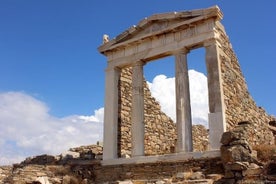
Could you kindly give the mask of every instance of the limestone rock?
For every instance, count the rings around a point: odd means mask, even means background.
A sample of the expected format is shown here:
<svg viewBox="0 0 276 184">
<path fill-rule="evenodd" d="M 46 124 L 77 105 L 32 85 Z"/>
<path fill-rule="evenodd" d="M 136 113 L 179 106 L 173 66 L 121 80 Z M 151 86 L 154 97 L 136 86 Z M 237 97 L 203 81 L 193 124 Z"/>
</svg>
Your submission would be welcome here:
<svg viewBox="0 0 276 184">
<path fill-rule="evenodd" d="M 34 157 L 30 157 L 26 158 L 23 162 L 20 163 L 24 165 L 33 164 L 43 165 L 48 164 L 55 164 L 58 160 L 58 158 L 54 156 L 45 154 L 41 155 L 35 156 Z"/>
<path fill-rule="evenodd" d="M 222 158 L 221 156 L 222 161 L 224 164 L 236 162 L 252 162 L 253 159 L 250 153 L 250 150 L 244 148 L 244 147 L 240 145 L 236 145 L 234 146 L 221 146 L 221 152 Z"/>
<path fill-rule="evenodd" d="M 50 184 L 48 177 L 44 177 L 46 176 L 42 177 L 39 177 L 35 180 L 41 183 L 42 184 Z"/>
<path fill-rule="evenodd" d="M 261 174 L 261 170 L 258 162 L 255 158 L 255 152 L 253 152 L 251 147 L 246 139 L 248 135 L 248 129 L 253 125 L 248 122 L 241 122 L 233 130 L 226 132 L 222 135 L 221 142 L 223 144 L 220 149 L 221 151 L 221 157 L 225 170 L 225 178 L 229 179 L 234 178 L 238 180 L 241 180 L 245 177 Z"/>
<path fill-rule="evenodd" d="M 245 170 L 249 168 L 249 163 L 247 162 L 233 162 L 235 163 L 230 163 L 225 165 L 225 169 L 227 170 L 236 171 L 241 171 Z"/>
<path fill-rule="evenodd" d="M 61 154 L 62 156 L 63 161 L 65 158 L 65 160 L 68 159 L 79 158 L 80 157 L 80 153 L 72 151 L 68 150 L 70 151 L 67 151 Z"/>
<path fill-rule="evenodd" d="M 188 178 L 191 180 L 196 180 L 205 179 L 205 175 L 201 172 L 197 171 L 199 172 L 196 172 L 192 173 L 192 175 Z"/>
</svg>

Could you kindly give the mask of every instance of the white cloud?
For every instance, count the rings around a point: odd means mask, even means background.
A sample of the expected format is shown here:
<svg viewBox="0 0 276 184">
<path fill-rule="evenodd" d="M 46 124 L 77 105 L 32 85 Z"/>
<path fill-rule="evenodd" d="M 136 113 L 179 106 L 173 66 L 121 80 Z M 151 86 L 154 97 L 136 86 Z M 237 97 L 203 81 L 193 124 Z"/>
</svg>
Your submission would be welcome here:
<svg viewBox="0 0 276 184">
<path fill-rule="evenodd" d="M 192 112 L 192 118 L 193 124 L 202 124 L 208 127 L 208 96 L 207 77 L 203 74 L 194 70 L 189 70 L 189 74 L 190 96 Z M 175 78 L 169 78 L 164 75 L 158 75 L 153 79 L 152 83 L 148 82 L 148 84 L 153 96 L 159 101 L 162 111 L 166 113 L 169 116 L 175 121 L 176 120 L 175 107 Z"/>
<path fill-rule="evenodd" d="M 48 112 L 48 108 L 46 104 L 26 94 L 19 92 L 8 92 L 4 93 L 0 93 L 0 147 L 1 145 L 0 154 L 0 165 L 9 164 L 20 161 L 26 157 L 29 156 L 41 154 L 58 154 L 67 150 L 71 147 L 96 143 L 96 141 L 102 140 L 102 133 L 103 107 L 95 111 L 95 115 L 87 116 L 81 116 L 75 115 L 62 118 L 58 118 L 50 115 Z"/>
<path fill-rule="evenodd" d="M 94 111 L 94 114 L 96 115 L 86 116 L 79 116 L 78 118 L 83 120 L 85 121 L 89 121 L 87 122 L 91 121 L 98 122 L 103 122 L 104 112 L 104 108 L 100 108 L 100 109 Z"/>
</svg>

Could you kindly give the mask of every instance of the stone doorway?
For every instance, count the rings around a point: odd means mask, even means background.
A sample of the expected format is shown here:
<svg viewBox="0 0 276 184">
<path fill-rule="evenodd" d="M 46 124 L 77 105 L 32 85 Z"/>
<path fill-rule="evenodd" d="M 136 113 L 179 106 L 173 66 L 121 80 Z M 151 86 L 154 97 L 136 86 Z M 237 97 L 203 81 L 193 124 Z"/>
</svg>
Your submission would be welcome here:
<svg viewBox="0 0 276 184">
<path fill-rule="evenodd" d="M 132 157 L 140 157 L 145 155 L 144 145 L 145 129 L 144 121 L 145 115 L 144 113 L 143 68 L 146 63 L 163 57 L 172 56 L 175 58 L 175 70 L 176 110 L 176 120 L 177 138 L 176 147 L 177 153 L 187 153 L 193 151 L 192 144 L 192 131 L 191 112 L 187 61 L 187 56 L 191 50 L 202 47 L 207 51 L 205 57 L 208 79 L 209 101 L 209 110 L 210 146 L 212 151 L 218 149 L 220 145 L 219 141 L 220 137 L 226 128 L 225 123 L 224 106 L 219 54 L 220 52 L 220 44 L 216 36 L 216 29 L 221 26 L 219 22 L 222 16 L 218 7 L 212 7 L 208 9 L 185 12 L 177 12 L 154 15 L 139 22 L 137 26 L 133 26 L 112 40 L 99 47 L 99 51 L 108 57 L 108 66 L 106 72 L 106 88 L 105 109 L 104 132 L 104 160 L 116 159 L 118 155 L 118 95 L 119 93 L 118 88 L 119 78 L 121 71 L 128 67 L 132 67 L 132 92 L 131 127 L 132 131 L 131 140 L 131 153 Z"/>
</svg>

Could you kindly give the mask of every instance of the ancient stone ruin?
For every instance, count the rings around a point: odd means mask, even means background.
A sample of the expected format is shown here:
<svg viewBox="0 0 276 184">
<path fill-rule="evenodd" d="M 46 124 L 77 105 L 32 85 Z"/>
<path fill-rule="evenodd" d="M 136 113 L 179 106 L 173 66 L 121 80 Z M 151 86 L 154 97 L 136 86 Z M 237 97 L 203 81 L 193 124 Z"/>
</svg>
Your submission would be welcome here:
<svg viewBox="0 0 276 184">
<path fill-rule="evenodd" d="M 127 154 L 144 159 L 140 156 L 169 153 L 170 147 L 175 147 L 176 153 L 193 152 L 191 113 L 187 61 L 187 55 L 191 50 L 201 47 L 205 48 L 205 59 L 207 71 L 209 98 L 209 150 L 216 150 L 220 149 L 220 138 L 225 130 L 231 130 L 238 122 L 246 120 L 254 122 L 254 128 L 250 130 L 253 135 L 258 132 L 258 136 L 249 137 L 252 144 L 261 143 L 274 144 L 272 132 L 261 125 L 266 122 L 272 119 L 261 108 L 257 107 L 249 93 L 237 60 L 223 26 L 220 22 L 222 14 L 217 6 L 206 9 L 153 15 L 140 21 L 137 25 L 130 28 L 111 40 L 99 47 L 99 51 L 107 56 L 108 64 L 106 71 L 106 86 L 104 132 L 104 164 L 113 163 L 119 156 Z M 168 56 L 175 56 L 176 116 L 176 129 L 174 133 L 170 119 L 157 118 L 160 114 L 151 109 L 150 100 L 143 76 L 143 66 L 151 61 Z M 163 127 L 167 134 L 158 134 L 159 147 L 153 152 L 154 148 L 148 148 L 148 141 L 157 142 L 156 137 L 152 138 L 148 126 L 155 130 L 158 125 Z M 175 145 L 172 138 L 176 140 Z M 128 81 L 128 86 L 124 84 Z"/>
<path fill-rule="evenodd" d="M 276 124 L 275 118 L 270 116 L 261 108 L 257 106 L 249 93 L 236 56 L 232 48 L 228 37 L 221 22 L 222 13 L 218 7 L 214 6 L 206 9 L 158 14 L 146 18 L 111 40 L 105 34 L 103 44 L 97 49 L 107 57 L 105 98 L 104 137 L 103 145 L 85 146 L 70 149 L 67 153 L 56 156 L 42 155 L 27 159 L 21 163 L 13 166 L 0 167 L 0 183 L 30 184 L 34 183 L 47 184 L 51 183 L 56 184 L 78 183 L 85 184 L 192 184 L 198 183 L 205 184 L 214 183 L 218 184 L 229 183 L 276 183 L 276 157 L 271 157 L 268 163 L 258 160 L 257 151 L 252 148 L 257 145 L 275 145 Z M 168 56 L 175 56 L 176 110 L 177 117 L 175 122 L 161 111 L 159 103 L 152 97 L 143 75 L 143 66 L 149 62 Z M 192 126 L 187 61 L 189 51 L 201 47 L 205 48 L 205 59 L 207 71 L 209 97 L 209 131 L 202 125 Z"/>
</svg>

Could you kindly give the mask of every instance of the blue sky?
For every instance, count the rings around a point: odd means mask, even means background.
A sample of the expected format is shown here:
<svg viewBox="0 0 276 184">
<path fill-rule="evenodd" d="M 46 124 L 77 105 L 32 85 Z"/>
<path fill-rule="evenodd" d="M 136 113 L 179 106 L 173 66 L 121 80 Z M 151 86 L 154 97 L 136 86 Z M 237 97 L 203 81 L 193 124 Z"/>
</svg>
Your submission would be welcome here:
<svg viewBox="0 0 276 184">
<path fill-rule="evenodd" d="M 161 1 L 154 0 L 150 1 L 135 1 L 131 2 L 122 0 L 116 1 L 103 1 L 49 0 L 45 1 L 39 0 L 13 0 L 5 1 L 1 0 L 0 5 L 0 21 L 1 25 L 0 36 L 0 60 L 1 66 L 0 91 L 23 91 L 47 102 L 51 108 L 51 113 L 61 117 L 70 114 L 87 114 L 103 105 L 104 75 L 104 69 L 106 65 L 105 57 L 98 53 L 97 48 L 102 43 L 102 36 L 105 32 L 112 38 L 145 17 L 158 12 L 180 11 L 207 7 L 218 4 L 224 14 L 223 23 L 229 36 L 234 49 L 238 57 L 249 87 L 250 92 L 260 106 L 264 106 L 271 114 L 276 114 L 276 108 L 274 102 L 276 91 L 276 83 L 273 76 L 275 70 L 276 32 L 276 16 L 273 12 L 276 5 L 275 1 L 265 1 L 257 0 L 249 3 L 237 1 L 205 0 L 189 1 L 185 0 Z"/>
<path fill-rule="evenodd" d="M 147 0 L 133 1 L 119 0 L 115 1 L 77 0 L 0 0 L 0 92 L 7 101 L 18 96 L 28 100 L 23 102 L 32 102 L 39 105 L 50 119 L 66 118 L 78 115 L 84 122 L 88 116 L 94 118 L 96 122 L 102 121 L 100 116 L 104 101 L 104 70 L 106 66 L 106 58 L 97 51 L 102 42 L 102 35 L 107 34 L 112 38 L 119 34 L 145 17 L 158 13 L 205 8 L 215 5 L 220 7 L 224 15 L 222 22 L 224 26 L 239 60 L 242 70 L 247 82 L 249 90 L 258 105 L 263 107 L 271 114 L 276 115 L 276 107 L 275 103 L 276 85 L 274 73 L 276 68 L 276 45 L 276 23 L 276 16 L 275 11 L 276 1 L 266 0 L 243 1 L 209 0 Z M 148 81 L 152 81 L 156 75 L 163 74 L 170 78 L 174 76 L 173 63 L 170 58 L 156 64 L 149 64 L 145 68 L 145 74 Z M 204 54 L 201 49 L 190 54 L 189 67 L 204 72 Z M 11 138 L 4 139 L 3 127 L 0 129 L 0 146 L 2 133 L 3 147 L 9 146 L 10 152 L 14 149 L 10 147 L 21 148 L 19 142 Z M 0 126 L 9 126 L 9 119 L 0 119 Z M 39 152 L 28 152 L 26 147 L 19 153 L 24 152 L 23 156 L 31 154 L 35 154 Z M 71 129 L 65 129 L 72 133 Z M 195 62 L 199 60 L 203 62 Z"/>
</svg>

